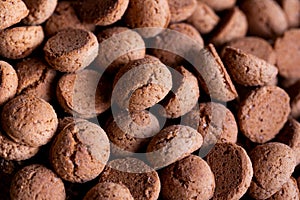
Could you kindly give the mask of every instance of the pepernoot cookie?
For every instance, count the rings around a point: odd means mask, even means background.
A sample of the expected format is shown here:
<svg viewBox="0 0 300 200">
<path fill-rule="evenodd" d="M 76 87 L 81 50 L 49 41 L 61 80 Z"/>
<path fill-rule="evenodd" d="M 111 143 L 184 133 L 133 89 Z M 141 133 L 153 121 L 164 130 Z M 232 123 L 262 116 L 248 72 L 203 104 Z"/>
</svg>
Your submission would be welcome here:
<svg viewBox="0 0 300 200">
<path fill-rule="evenodd" d="M 16 27 L 7 29 L 0 31 L 0 55 L 6 58 L 11 59 L 19 59 L 24 58 L 28 56 L 42 43 L 44 39 L 44 35 L 43 28 L 40 26 L 24 26 L 22 27 Z"/>
<path fill-rule="evenodd" d="M 207 156 L 207 161 L 215 177 L 216 187 L 214 195 L 212 199 L 214 200 L 221 199 L 240 199 L 246 192 L 250 185 L 253 174 L 253 171 L 251 161 L 246 152 L 243 148 L 235 144 L 229 143 L 217 143 Z"/>
<path fill-rule="evenodd" d="M 102 182 L 104 183 L 99 183 L 93 187 L 93 188 L 88 191 L 83 200 L 134 200 L 128 188 L 122 184 L 115 183 L 109 182 Z"/>
<path fill-rule="evenodd" d="M 73 72 L 81 70 L 89 65 L 96 57 L 98 53 L 99 44 L 95 35 L 91 32 L 85 30 L 79 29 L 65 29 L 48 39 L 43 49 L 45 54 L 45 58 L 50 65 L 55 69 L 62 72 Z"/>
<path fill-rule="evenodd" d="M 63 179 L 72 182 L 81 183 L 89 181 L 97 177 L 101 173 L 105 166 L 108 160 L 110 152 L 109 141 L 106 134 L 100 126 L 84 120 L 80 120 L 71 123 L 64 128 L 56 137 L 51 147 L 50 152 L 50 161 L 56 173 Z"/>
<path fill-rule="evenodd" d="M 116 102 L 121 108 L 129 109 L 131 111 L 140 111 L 150 107 L 154 105 L 163 99 L 168 93 L 172 87 L 172 77 L 170 72 L 168 68 L 156 58 L 151 56 L 146 56 L 145 58 L 137 60 L 131 61 L 126 65 L 122 67 L 115 77 L 114 82 L 114 88 L 112 96 L 112 101 Z"/>
<path fill-rule="evenodd" d="M 236 1 L 237 0 L 221 0 L 223 1 L 217 0 L 200 0 L 200 1 L 205 3 L 212 8 L 217 11 L 219 11 L 231 8 L 235 5 Z"/>
<path fill-rule="evenodd" d="M 56 84 L 56 76 L 57 74 L 55 70 L 50 68 L 44 61 L 38 58 L 27 58 L 21 61 L 16 64 L 16 70 L 18 77 L 18 83 L 17 94 L 30 94 L 43 99 L 48 102 L 54 101 L 55 97 L 55 90 L 52 86 Z"/>
<path fill-rule="evenodd" d="M 266 200 L 288 200 L 286 199 L 295 200 L 299 200 L 299 197 L 300 195 L 297 183 L 297 181 L 292 177 L 291 176 L 287 183 L 284 184 L 281 189 L 269 198 Z"/>
<path fill-rule="evenodd" d="M 173 23 L 176 22 L 180 22 L 185 20 L 192 15 L 195 10 L 197 5 L 197 1 L 195 0 L 168 0 L 171 16 L 171 20 L 169 21 Z"/>
<path fill-rule="evenodd" d="M 36 25 L 44 23 L 52 14 L 54 11 L 57 5 L 57 0 L 24 0 L 24 2 L 29 10 L 29 13 L 27 17 L 22 20 L 22 22 L 28 25 Z"/>
<path fill-rule="evenodd" d="M 276 135 L 284 125 L 288 118 L 290 111 L 290 107 L 289 102 L 290 98 L 286 92 L 280 88 L 276 86 L 265 86 L 252 91 L 245 100 L 241 103 L 240 108 L 238 112 L 238 119 L 240 131 L 253 142 L 264 143 L 274 138 Z"/>
<path fill-rule="evenodd" d="M 276 78 L 278 72 L 277 68 L 273 65 L 257 57 L 247 53 L 239 49 L 228 46 L 223 51 L 222 57 L 223 61 L 229 72 L 231 76 L 235 81 L 235 82 L 240 84 L 244 86 L 261 86 L 265 85 L 269 83 Z"/>
<path fill-rule="evenodd" d="M 9 99 L 13 98 L 17 91 L 18 83 L 18 77 L 16 72 L 14 68 L 8 63 L 4 61 L 0 61 L 0 92 L 1 90 L 0 97 L 0 105 L 2 105 L 8 101 Z"/>
<path fill-rule="evenodd" d="M 159 177 L 156 171 L 147 165 L 142 161 L 135 158 L 131 158 L 127 157 L 129 158 L 117 159 L 110 161 L 103 171 L 100 176 L 99 182 L 108 182 L 119 183 L 123 184 L 129 189 L 132 196 L 135 200 L 154 200 L 158 199 L 159 194 L 161 186 L 160 182 Z"/>
<path fill-rule="evenodd" d="M 256 147 L 251 151 L 249 155 L 251 159 L 253 166 L 253 177 L 249 191 L 250 196 L 257 199 L 266 199 L 270 197 L 280 190 L 284 184 L 288 182 L 293 172 L 296 165 L 296 161 L 295 157 L 294 152 L 291 148 L 284 144 L 275 142 L 271 142 Z"/>
<path fill-rule="evenodd" d="M 28 15 L 29 11 L 26 6 L 24 2 L 21 0 L 6 0 L 0 2 L 0 30 L 7 28 L 19 22 Z"/>
<path fill-rule="evenodd" d="M 10 195 L 11 199 L 35 200 L 41 199 L 48 200 L 54 199 L 59 200 L 63 200 L 66 198 L 66 194 L 64 185 L 61 179 L 53 172 L 45 167 L 41 165 L 34 164 L 25 167 L 19 171 L 17 173 L 13 179 L 10 190 Z"/>
<path fill-rule="evenodd" d="M 199 156 L 191 155 L 179 161 L 163 169 L 159 172 L 161 183 L 161 196 L 165 199 L 179 200 L 184 199 L 197 199 L 208 200 L 212 198 L 214 193 L 215 187 L 215 180 L 214 175 L 211 170 L 208 164 L 202 159 Z"/>
<path fill-rule="evenodd" d="M 53 107 L 48 103 L 42 99 L 31 95 L 20 95 L 7 102 L 3 108 L 1 118 L 2 116 L 2 127 L 7 134 L 16 142 L 21 144 L 25 144 L 31 146 L 36 147 L 44 145 L 50 141 L 54 134 L 57 128 L 58 122 L 57 116 Z"/>
<path fill-rule="evenodd" d="M 300 1 L 296 0 L 277 0 L 281 6 L 284 12 L 285 13 L 289 28 L 298 27 L 300 24 L 300 11 L 299 13 L 300 7 Z"/>
<path fill-rule="evenodd" d="M 152 138 L 147 148 L 147 153 L 146 155 L 148 160 L 153 168 L 158 169 L 169 165 L 189 155 L 200 148 L 203 142 L 203 139 L 200 133 L 196 130 L 190 127 L 182 125 L 172 125 L 167 127 L 162 130 Z"/>
</svg>

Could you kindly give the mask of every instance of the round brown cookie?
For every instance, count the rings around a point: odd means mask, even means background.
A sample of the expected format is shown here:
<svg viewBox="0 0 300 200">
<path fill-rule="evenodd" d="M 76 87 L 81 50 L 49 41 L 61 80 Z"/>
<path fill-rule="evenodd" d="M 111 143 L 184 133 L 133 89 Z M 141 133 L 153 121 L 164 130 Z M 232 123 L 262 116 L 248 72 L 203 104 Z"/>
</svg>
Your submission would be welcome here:
<svg viewBox="0 0 300 200">
<path fill-rule="evenodd" d="M 55 69 L 62 72 L 73 72 L 81 70 L 86 67 L 95 59 L 98 54 L 98 50 L 99 46 L 96 36 L 91 32 L 85 30 L 79 29 L 66 29 L 59 32 L 55 35 L 50 38 L 46 43 L 44 47 L 45 58 L 50 65 Z"/>
<path fill-rule="evenodd" d="M 146 155 L 148 160 L 155 169 L 161 168 L 169 165 L 189 155 L 200 148 L 202 144 L 203 140 L 202 136 L 194 129 L 190 127 L 182 125 L 172 125 L 165 128 L 152 138 L 147 148 L 147 153 Z"/>
<path fill-rule="evenodd" d="M 266 38 L 270 38 L 275 37 L 282 34 L 287 28 L 288 24 L 284 13 L 280 6 L 273 0 L 244 0 L 241 4 L 241 8 L 244 12 L 247 17 L 249 29 L 249 34 L 259 36 Z"/>
<path fill-rule="evenodd" d="M 129 3 L 129 0 L 79 0 L 75 8 L 77 9 L 78 13 L 82 20 L 88 23 L 96 24 L 97 25 L 104 26 L 112 24 L 121 19 L 127 8 Z"/>
<path fill-rule="evenodd" d="M 237 0 L 220 0 L 222 1 L 218 0 L 200 0 L 200 1 L 205 3 L 212 8 L 217 11 L 219 11 L 231 8 L 235 5 L 236 1 Z"/>
<path fill-rule="evenodd" d="M 50 152 L 50 161 L 54 169 L 59 176 L 65 180 L 72 182 L 81 183 L 89 181 L 97 177 L 101 173 L 105 166 L 108 160 L 110 152 L 109 141 L 106 134 L 100 126 L 84 120 L 76 121 L 66 126 L 56 137 L 51 147 Z"/>
<path fill-rule="evenodd" d="M 57 5 L 57 0 L 23 0 L 29 10 L 29 13 L 27 17 L 22 20 L 22 22 L 28 25 L 36 25 L 44 23 L 52 14 L 54 11 Z"/>
<path fill-rule="evenodd" d="M 44 100 L 34 96 L 30 95 L 20 95 L 7 102 L 3 108 L 1 118 L 2 116 L 2 127 L 9 137 L 11 137 L 15 142 L 28 145 L 34 147 L 42 146 L 49 142 L 53 136 L 57 128 L 58 122 L 57 116 L 52 106 Z"/>
<path fill-rule="evenodd" d="M 251 92 L 249 96 L 241 103 L 240 108 L 238 112 L 238 119 L 240 131 L 247 137 L 252 141 L 258 143 L 264 143 L 274 138 L 276 135 L 284 125 L 288 118 L 290 112 L 289 99 L 290 99 L 288 95 L 285 91 L 280 88 L 276 86 L 265 86 Z"/>
<path fill-rule="evenodd" d="M 0 31 L 0 55 L 6 58 L 11 59 L 19 59 L 24 58 L 30 55 L 33 51 L 35 49 L 43 42 L 44 38 L 44 34 L 43 30 L 41 26 L 25 26 L 21 27 L 17 27 L 6 29 L 2 31 Z"/>
<path fill-rule="evenodd" d="M 17 91 L 18 83 L 18 77 L 14 68 L 8 63 L 0 60 L 0 101 L 0 105 L 2 105 L 8 101 L 9 99 L 13 98 Z"/>
<path fill-rule="evenodd" d="M 135 0 L 130 0 L 129 5 L 126 12 L 124 16 L 124 20 L 127 25 L 131 28 L 136 28 L 141 35 L 146 38 L 153 37 L 160 33 L 163 29 L 167 27 L 170 21 L 171 16 L 169 7 L 168 0 L 158 0 L 160 1 L 154 0 L 145 1 Z"/>
<path fill-rule="evenodd" d="M 246 36 L 248 37 L 236 38 L 225 45 L 230 46 L 234 48 L 239 49 L 243 51 L 248 54 L 251 54 L 255 56 L 268 62 L 269 63 L 274 65 L 276 62 L 276 55 L 275 51 L 270 44 L 270 43 L 262 38 L 253 36 Z"/>
<path fill-rule="evenodd" d="M 161 196 L 165 199 L 179 200 L 184 199 L 197 199 L 208 200 L 212 198 L 214 193 L 215 187 L 215 180 L 214 175 L 211 170 L 208 164 L 202 159 L 199 156 L 191 155 L 163 169 L 159 172 L 162 187 L 161 192 Z"/>
<path fill-rule="evenodd" d="M 275 46 L 274 46 L 277 56 L 277 65 L 279 72 L 279 74 L 283 77 L 287 79 L 295 79 L 293 78 L 299 79 L 300 77 L 300 71 L 298 66 L 300 65 L 300 53 L 298 49 L 300 48 L 300 29 L 292 29 L 285 32 L 283 37 L 279 38 L 276 39 Z"/>
<path fill-rule="evenodd" d="M 114 114 L 113 117 L 109 119 L 106 125 L 105 130 L 111 142 L 111 151 L 114 155 L 119 156 L 128 156 L 132 153 L 140 153 L 145 151 L 145 148 L 148 144 L 152 136 L 156 135 L 160 130 L 160 125 L 158 119 L 154 115 L 147 111 L 143 111 L 130 113 L 126 112 L 122 112 Z"/>
<path fill-rule="evenodd" d="M 216 26 L 218 23 L 220 19 L 218 15 L 206 4 L 200 1 L 198 1 L 197 4 L 197 6 L 195 10 L 191 16 L 187 19 L 188 23 L 192 24 L 201 34 L 207 34 L 211 32 Z"/>
<path fill-rule="evenodd" d="M 1 157 L 7 160 L 14 160 L 19 161 L 28 159 L 34 156 L 38 152 L 39 148 L 37 147 L 32 147 L 20 144 L 15 142 L 3 133 L 0 132 L 0 157 Z"/>
<path fill-rule="evenodd" d="M 160 34 L 153 39 L 153 47 L 152 54 L 161 60 L 166 65 L 175 67 L 181 65 L 184 59 L 190 59 L 190 53 L 191 49 L 199 50 L 203 48 L 204 43 L 202 38 L 198 31 L 192 26 L 186 23 L 180 23 L 176 24 L 172 24 L 165 30 Z"/>
<path fill-rule="evenodd" d="M 114 82 L 114 89 L 112 95 L 112 101 L 116 102 L 120 107 L 124 109 L 128 109 L 131 111 L 140 111 L 150 107 L 154 105 L 163 99 L 168 93 L 172 87 L 172 77 L 170 72 L 167 67 L 156 58 L 148 55 L 142 59 L 130 61 L 128 64 L 121 68 L 115 77 Z"/>
<path fill-rule="evenodd" d="M 73 28 L 80 29 L 84 29 L 90 31 L 94 31 L 96 25 L 92 24 L 86 23 L 80 21 L 77 16 L 71 2 L 67 1 L 59 1 L 57 5 L 54 12 L 47 21 L 44 27 L 46 35 L 51 36 L 64 29 Z"/>
<path fill-rule="evenodd" d="M 197 6 L 197 0 L 168 0 L 171 15 L 171 19 L 170 20 L 172 23 L 177 22 L 183 21 L 185 20 L 192 15 L 195 10 Z"/>
<path fill-rule="evenodd" d="M 102 182 L 104 183 L 99 183 L 91 189 L 88 192 L 85 196 L 83 200 L 134 200 L 128 188 L 122 184 L 120 184 L 109 182 Z"/>
<path fill-rule="evenodd" d="M 208 94 L 213 98 L 225 102 L 230 101 L 235 99 L 238 95 L 234 85 L 233 84 L 228 73 L 221 60 L 216 50 L 212 44 L 209 44 L 207 47 L 202 49 L 194 54 L 194 65 L 197 70 L 197 75 L 201 86 L 205 91 Z"/>
<path fill-rule="evenodd" d="M 217 143 L 214 147 L 209 153 L 207 157 L 207 161 L 215 177 L 216 186 L 214 195 L 212 199 L 240 199 L 246 192 L 250 185 L 253 174 L 253 171 L 251 161 L 246 152 L 243 148 L 235 144 L 229 143 Z"/>
<path fill-rule="evenodd" d="M 284 184 L 281 189 L 277 192 L 271 197 L 266 200 L 288 200 L 286 199 L 293 200 L 299 200 L 299 195 L 300 195 L 297 183 L 297 181 L 292 177 L 291 176 L 287 183 Z"/>
<path fill-rule="evenodd" d="M 215 30 L 212 34 L 212 39 L 211 37 L 210 42 L 217 46 L 219 46 L 236 38 L 244 37 L 247 33 L 248 25 L 247 19 L 245 15 L 238 7 L 235 7 L 228 11 L 227 11 L 226 15 L 221 20 L 219 24 Z"/>
<path fill-rule="evenodd" d="M 162 115 L 166 116 L 168 118 L 177 118 L 187 113 L 197 104 L 200 94 L 200 92 L 197 78 L 190 72 L 182 66 L 181 66 L 174 68 L 176 69 L 171 71 L 173 80 L 173 86 L 172 93 L 171 93 L 163 100 L 162 104 L 164 108 L 162 112 Z"/>
<path fill-rule="evenodd" d="M 108 80 L 100 75 L 97 71 L 86 69 L 76 73 L 72 73 L 64 74 L 59 80 L 57 85 L 56 92 L 57 99 L 60 105 L 64 110 L 66 112 L 76 117 L 85 118 L 91 118 L 102 113 L 110 107 L 110 94 L 111 86 Z"/>
<path fill-rule="evenodd" d="M 121 67 L 131 61 L 144 58 L 146 53 L 145 44 L 142 37 L 136 32 L 125 27 L 113 27 L 102 30 L 97 36 L 99 44 L 99 52 L 96 61 L 101 69 L 105 70 L 111 74 L 116 74 Z"/>
<path fill-rule="evenodd" d="M 26 6 L 24 2 L 21 0 L 7 0 L 3 1 L 0 1 L 0 30 L 7 28 L 19 22 L 28 15 L 29 11 Z"/>
<path fill-rule="evenodd" d="M 136 200 L 154 200 L 158 199 L 160 188 L 161 187 L 159 177 L 156 171 L 147 165 L 142 161 L 135 158 L 126 157 L 128 158 L 117 159 L 110 161 L 103 171 L 100 176 L 99 182 L 111 182 L 115 183 L 124 184 L 129 190 L 132 196 Z"/>
<path fill-rule="evenodd" d="M 265 85 L 269 83 L 277 77 L 278 70 L 275 66 L 251 54 L 249 54 L 239 49 L 233 47 L 227 46 L 223 51 L 222 55 L 222 59 L 224 63 L 235 82 L 240 84 L 244 86 L 261 86 Z"/>
<path fill-rule="evenodd" d="M 66 197 L 65 188 L 63 183 L 61 179 L 53 172 L 45 167 L 41 165 L 34 164 L 25 167 L 19 171 L 17 173 L 13 179 L 10 190 L 10 195 L 11 199 L 35 200 L 41 199 L 48 200 L 54 199 L 59 200 L 64 200 Z"/>
<path fill-rule="evenodd" d="M 293 172 L 296 165 L 296 161 L 295 157 L 294 152 L 291 148 L 284 144 L 275 142 L 271 142 L 256 147 L 251 151 L 249 155 L 251 159 L 253 167 L 253 178 L 249 190 L 249 195 L 256 199 L 266 199 L 270 197 L 280 190 L 284 184 L 288 182 Z"/>
<path fill-rule="evenodd" d="M 300 24 L 300 1 L 298 0 L 277 0 L 281 6 L 286 16 L 287 22 L 289 27 L 295 27 L 295 28 L 299 26 Z"/>
<path fill-rule="evenodd" d="M 49 68 L 47 64 L 43 60 L 36 58 L 27 58 L 16 64 L 16 71 L 19 79 L 18 83 L 17 94 L 30 94 L 37 97 L 41 98 L 49 102 L 53 101 L 55 94 L 55 90 L 53 87 L 56 83 L 56 70 Z"/>
</svg>

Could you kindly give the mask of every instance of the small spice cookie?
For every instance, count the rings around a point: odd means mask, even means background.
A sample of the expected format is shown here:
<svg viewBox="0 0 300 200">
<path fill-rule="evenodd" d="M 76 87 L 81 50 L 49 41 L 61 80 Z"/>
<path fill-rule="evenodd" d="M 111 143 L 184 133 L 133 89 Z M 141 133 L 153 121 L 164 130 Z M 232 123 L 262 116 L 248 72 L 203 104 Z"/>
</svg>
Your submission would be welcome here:
<svg viewBox="0 0 300 200">
<path fill-rule="evenodd" d="M 217 143 L 207 156 L 207 161 L 215 177 L 216 187 L 214 195 L 212 199 L 240 199 L 246 192 L 250 185 L 253 174 L 253 171 L 251 161 L 246 152 L 243 148 L 235 144 L 229 143 Z"/>
<path fill-rule="evenodd" d="M 219 46 L 236 38 L 243 37 L 247 34 L 248 24 L 247 19 L 245 15 L 238 7 L 234 7 L 234 8 L 228 11 L 227 12 L 223 19 L 221 19 L 220 23 L 212 34 L 212 39 L 211 37 L 210 42 L 214 44 L 215 46 Z"/>
<path fill-rule="evenodd" d="M 168 27 L 170 20 L 171 16 L 169 7 L 168 0 L 158 0 L 160 1 L 154 0 L 145 1 L 135 0 L 130 0 L 129 5 L 124 16 L 124 20 L 127 25 L 131 28 L 137 29 L 142 36 L 146 38 L 153 37 L 160 33 L 164 28 Z"/>
<path fill-rule="evenodd" d="M 231 8 L 235 5 L 236 1 L 237 0 L 221 0 L 223 1 L 217 0 L 200 0 L 200 1 L 205 3 L 212 8 L 217 11 L 219 11 Z"/>
<path fill-rule="evenodd" d="M 28 25 L 38 25 L 43 23 L 51 16 L 55 9 L 57 5 L 57 0 L 23 0 L 29 10 L 29 13 L 27 17 L 22 20 L 22 22 Z"/>
<path fill-rule="evenodd" d="M 88 192 L 85 196 L 83 200 L 134 200 L 128 188 L 122 184 L 115 183 L 109 182 L 102 182 L 104 183 L 99 183 L 96 185 L 91 189 Z"/>
<path fill-rule="evenodd" d="M 182 125 L 172 125 L 165 128 L 152 138 L 147 148 L 147 155 L 146 153 L 147 158 L 151 164 L 155 169 L 161 168 L 169 165 L 189 155 L 200 148 L 202 144 L 203 140 L 201 134 L 194 129 L 190 127 Z"/>
<path fill-rule="evenodd" d="M 4 105 L 2 112 L 2 127 L 7 134 L 16 142 L 21 144 L 25 144 L 33 147 L 37 147 L 45 144 L 49 142 L 53 136 L 57 128 L 58 122 L 57 116 L 52 106 L 48 103 L 42 99 L 31 95 L 19 95 Z"/>
<path fill-rule="evenodd" d="M 274 65 L 276 62 L 276 55 L 275 51 L 270 44 L 270 43 L 262 38 L 253 36 L 249 36 L 245 37 L 237 38 L 227 43 L 226 45 L 243 51 L 248 54 L 251 54 L 259 58 L 264 60 L 269 63 Z"/>
<path fill-rule="evenodd" d="M 7 0 L 3 1 L 0 1 L 0 30 L 7 28 L 19 22 L 28 15 L 29 11 L 26 6 L 24 2 L 21 0 Z"/>
<path fill-rule="evenodd" d="M 292 177 L 291 176 L 287 183 L 284 184 L 281 189 L 272 196 L 266 200 L 288 200 L 286 199 L 295 200 L 299 200 L 299 197 L 300 195 L 297 183 L 297 181 Z"/>
<path fill-rule="evenodd" d="M 55 69 L 62 72 L 73 72 L 81 70 L 89 65 L 96 57 L 98 53 L 99 44 L 98 44 L 96 36 L 91 32 L 85 30 L 79 29 L 65 29 L 50 38 L 46 43 L 44 47 L 45 58 L 50 65 Z"/>
<path fill-rule="evenodd" d="M 191 155 L 163 169 L 159 172 L 162 187 L 161 192 L 161 196 L 165 199 L 179 200 L 184 199 L 197 199 L 208 200 L 212 198 L 214 193 L 215 187 L 215 180 L 214 175 L 211 170 L 208 164 L 202 159 L 199 156 Z"/>
<path fill-rule="evenodd" d="M 284 184 L 288 182 L 293 172 L 296 165 L 296 161 L 295 157 L 294 152 L 290 147 L 284 144 L 275 142 L 271 142 L 257 146 L 250 152 L 250 156 L 253 166 L 253 178 L 250 186 L 249 191 L 250 196 L 256 199 L 266 199 L 270 197 L 280 190 Z"/>
<path fill-rule="evenodd" d="M 144 58 L 146 52 L 145 43 L 142 37 L 136 32 L 125 27 L 113 27 L 102 30 L 97 36 L 99 44 L 99 53 L 95 61 L 99 65 L 100 69 L 105 70 L 111 74 L 116 74 L 121 67 L 126 64 L 130 61 Z"/>
<path fill-rule="evenodd" d="M 171 16 L 171 20 L 169 20 L 173 23 L 176 22 L 180 22 L 185 20 L 192 15 L 196 8 L 197 4 L 197 0 L 168 0 Z"/>
<path fill-rule="evenodd" d="M 110 152 L 109 141 L 106 134 L 100 126 L 84 120 L 80 120 L 71 123 L 64 128 L 56 137 L 51 147 L 50 152 L 50 161 L 55 171 L 59 176 L 65 180 L 72 182 L 81 183 L 89 181 L 97 177 L 101 173 L 105 166 L 108 160 Z"/>
<path fill-rule="evenodd" d="M 273 0 L 244 0 L 241 4 L 241 9 L 243 10 L 247 17 L 249 28 L 249 34 L 258 36 L 266 38 L 270 38 L 275 37 L 284 33 L 288 26 L 285 14 L 279 5 Z"/>
<path fill-rule="evenodd" d="M 51 36 L 55 35 L 58 32 L 64 29 L 73 28 L 80 29 L 84 29 L 89 31 L 93 31 L 95 30 L 95 26 L 96 25 L 87 23 L 81 22 L 78 18 L 72 5 L 72 2 L 66 1 L 59 1 L 57 5 L 54 12 L 47 21 L 44 27 L 46 35 Z"/>
<path fill-rule="evenodd" d="M 285 91 L 280 88 L 276 86 L 265 86 L 252 91 L 248 96 L 241 104 L 238 114 L 238 118 L 240 130 L 244 135 L 254 142 L 260 143 L 264 143 L 274 138 L 275 136 L 280 130 L 284 125 L 288 118 L 290 111 L 289 101 L 290 99 L 288 95 Z"/>
<path fill-rule="evenodd" d="M 209 44 L 207 47 L 197 52 L 194 52 L 194 65 L 197 71 L 197 75 L 200 82 L 200 84 L 207 94 L 208 94 L 213 98 L 225 102 L 233 100 L 238 96 L 237 92 L 222 62 L 216 50 L 212 44 Z"/>
<path fill-rule="evenodd" d="M 63 183 L 61 179 L 57 177 L 55 173 L 45 167 L 41 165 L 34 164 L 25 167 L 19 171 L 17 173 L 13 179 L 10 190 L 10 195 L 11 199 L 35 200 L 41 199 L 48 200 L 54 199 L 59 200 L 64 200 L 66 197 L 65 188 Z"/>
<path fill-rule="evenodd" d="M 285 13 L 289 28 L 298 27 L 300 24 L 300 1 L 298 0 L 277 0 L 281 6 L 284 12 Z"/>
<path fill-rule="evenodd" d="M 112 99 L 115 102 L 122 108 L 128 109 L 131 111 L 140 111 L 150 107 L 154 105 L 163 99 L 168 93 L 172 87 L 172 77 L 170 72 L 167 67 L 156 58 L 151 56 L 146 56 L 145 58 L 137 60 L 131 61 L 126 65 L 120 69 L 116 76 L 114 80 L 114 87 Z"/>
<path fill-rule="evenodd" d="M 158 199 L 160 188 L 161 187 L 159 177 L 156 171 L 147 165 L 142 161 L 135 158 L 131 158 L 127 157 L 129 158 L 117 159 L 110 161 L 101 174 L 99 182 L 111 182 L 115 183 L 124 184 L 129 190 L 132 196 L 136 200 L 154 200 Z"/>
<path fill-rule="evenodd" d="M 56 74 L 57 74 L 55 70 L 50 68 L 43 60 L 36 58 L 27 58 L 16 64 L 16 71 L 19 79 L 18 83 L 17 94 L 30 94 L 43 99 L 48 102 L 53 101 L 55 96 L 55 90 L 52 86 L 56 84 Z"/>
<path fill-rule="evenodd" d="M 220 19 L 218 15 L 206 4 L 200 1 L 198 1 L 197 4 L 197 6 L 195 10 L 191 16 L 187 19 L 188 23 L 192 24 L 201 34 L 207 34 L 211 32 L 216 26 L 218 23 Z"/>
<path fill-rule="evenodd" d="M 43 42 L 44 38 L 44 34 L 43 30 L 41 26 L 24 26 L 22 27 L 16 27 L 7 29 L 0 31 L 0 55 L 6 58 L 11 59 L 19 59 L 24 58 L 28 56 Z"/>
<path fill-rule="evenodd" d="M 0 101 L 0 105 L 2 105 L 8 101 L 9 99 L 13 98 L 17 91 L 18 83 L 18 77 L 16 72 L 14 68 L 8 63 L 0 60 Z"/>
<path fill-rule="evenodd" d="M 278 72 L 277 68 L 273 65 L 253 55 L 247 53 L 239 49 L 233 47 L 228 46 L 224 50 L 222 55 L 223 61 L 229 72 L 234 80 L 238 83 L 244 86 L 261 86 L 265 85 L 269 83 L 276 78 Z"/>
<path fill-rule="evenodd" d="M 96 25 L 105 26 L 112 24 L 121 19 L 127 8 L 129 3 L 129 0 L 79 0 L 76 6 L 75 7 L 77 10 L 80 17 L 83 21 L 88 23 L 92 23 Z"/>
<path fill-rule="evenodd" d="M 64 110 L 66 112 L 76 117 L 85 118 L 91 118 L 102 113 L 110 107 L 110 94 L 111 86 L 109 82 L 106 78 L 101 76 L 98 72 L 89 69 L 85 69 L 76 73 L 71 73 L 65 74 L 59 79 L 56 90 L 57 99 L 60 105 Z"/>
</svg>

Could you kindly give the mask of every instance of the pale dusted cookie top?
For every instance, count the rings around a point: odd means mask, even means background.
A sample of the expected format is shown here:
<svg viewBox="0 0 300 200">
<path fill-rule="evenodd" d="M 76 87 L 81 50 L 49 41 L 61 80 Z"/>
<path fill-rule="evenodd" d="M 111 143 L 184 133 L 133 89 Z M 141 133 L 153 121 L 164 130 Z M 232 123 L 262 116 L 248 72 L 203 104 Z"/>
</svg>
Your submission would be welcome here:
<svg viewBox="0 0 300 200">
<path fill-rule="evenodd" d="M 196 8 L 197 4 L 197 0 L 168 0 L 170 10 L 171 14 L 171 20 L 170 20 L 172 23 L 177 22 L 183 21 L 185 20 L 192 15 Z"/>
<path fill-rule="evenodd" d="M 0 101 L 0 105 L 2 105 L 8 101 L 9 99 L 13 98 L 17 91 L 18 83 L 18 77 L 16 72 L 14 68 L 8 63 L 4 61 L 0 61 Z"/>
</svg>

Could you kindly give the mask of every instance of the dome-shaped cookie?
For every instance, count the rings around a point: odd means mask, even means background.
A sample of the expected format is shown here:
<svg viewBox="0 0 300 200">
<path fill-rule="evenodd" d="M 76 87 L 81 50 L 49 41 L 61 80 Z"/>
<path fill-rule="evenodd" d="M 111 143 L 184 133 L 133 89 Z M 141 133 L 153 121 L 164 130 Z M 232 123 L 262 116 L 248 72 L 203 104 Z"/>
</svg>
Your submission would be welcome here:
<svg viewBox="0 0 300 200">
<path fill-rule="evenodd" d="M 299 200 L 300 196 L 299 198 L 300 195 L 296 179 L 292 177 L 288 180 L 288 182 L 283 185 L 281 189 L 269 198 L 266 200 L 285 200 L 289 199 L 294 200 Z"/>
<path fill-rule="evenodd" d="M 185 20 L 192 15 L 196 8 L 197 4 L 197 0 L 168 0 L 171 16 L 171 20 L 170 20 L 172 23 L 177 22 L 183 21 Z"/>
<path fill-rule="evenodd" d="M 4 61 L 0 61 L 0 101 L 0 105 L 2 105 L 8 101 L 9 99 L 13 98 L 17 91 L 18 83 L 18 77 L 16 72 L 14 68 L 8 63 Z"/>
<path fill-rule="evenodd" d="M 299 27 L 300 23 L 300 11 L 299 13 L 300 7 L 300 1 L 296 0 L 278 0 L 277 2 L 280 4 L 284 12 L 285 13 L 289 28 L 293 28 Z"/>
</svg>

